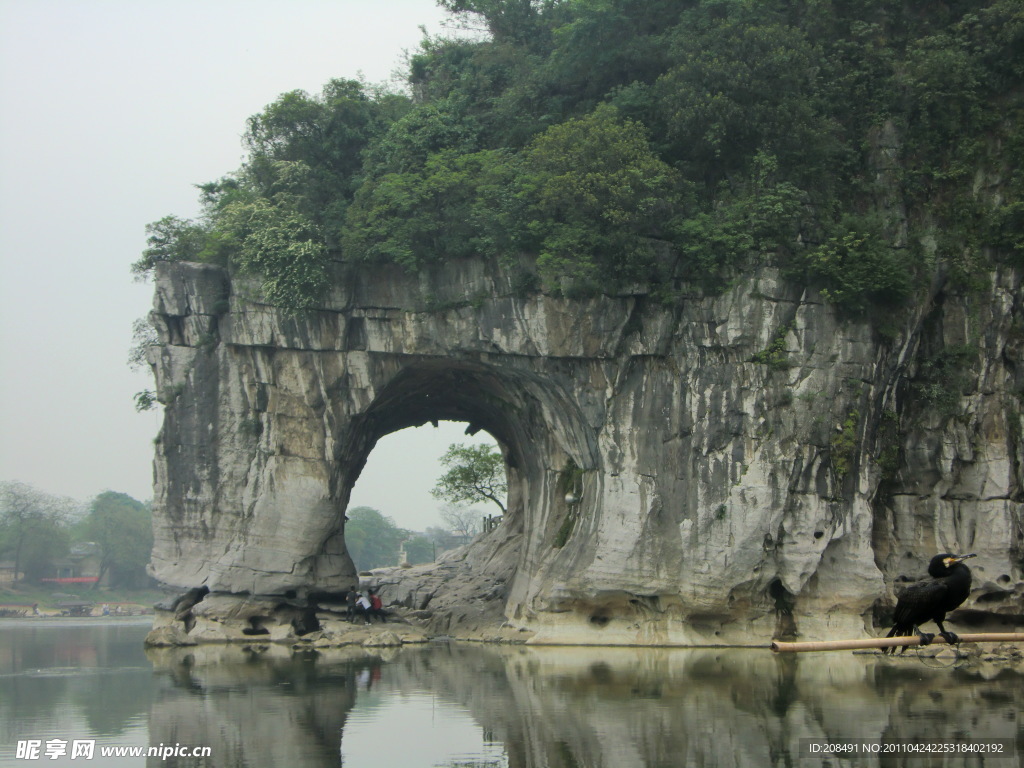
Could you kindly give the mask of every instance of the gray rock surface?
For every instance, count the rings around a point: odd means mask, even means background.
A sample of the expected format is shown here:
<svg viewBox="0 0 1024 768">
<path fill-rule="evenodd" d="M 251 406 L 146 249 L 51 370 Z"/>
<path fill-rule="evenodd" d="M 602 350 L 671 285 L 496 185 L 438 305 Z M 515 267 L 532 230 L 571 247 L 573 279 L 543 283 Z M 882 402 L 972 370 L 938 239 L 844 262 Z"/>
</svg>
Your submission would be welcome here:
<svg viewBox="0 0 1024 768">
<path fill-rule="evenodd" d="M 433 631 L 457 634 L 460 626 L 525 631 L 534 643 L 766 644 L 773 635 L 820 639 L 877 633 L 898 581 L 920 577 L 937 551 L 974 551 L 975 586 L 966 617 L 1024 616 L 1024 495 L 1022 491 L 1024 311 L 1019 271 L 993 272 L 985 290 L 961 295 L 938 284 L 912 309 L 894 308 L 883 324 L 844 318 L 812 291 L 795 288 L 768 268 L 748 275 L 721 296 L 685 295 L 668 304 L 638 288 L 620 295 L 581 299 L 515 294 L 507 273 L 483 262 L 457 262 L 417 276 L 381 266 L 361 271 L 339 266 L 332 293 L 317 311 L 294 317 L 259 302 L 255 285 L 215 267 L 183 263 L 159 265 L 153 319 L 162 343 L 150 353 L 166 418 L 156 447 L 153 576 L 174 588 L 212 591 L 193 611 L 205 633 L 213 631 L 204 602 L 259 596 L 301 601 L 345 590 L 357 578 L 344 546 L 343 517 L 352 487 L 376 441 L 395 430 L 439 419 L 463 420 L 494 435 L 509 463 L 508 513 L 502 525 L 435 569 L 408 569 L 385 589 L 387 600 L 430 613 Z"/>
</svg>

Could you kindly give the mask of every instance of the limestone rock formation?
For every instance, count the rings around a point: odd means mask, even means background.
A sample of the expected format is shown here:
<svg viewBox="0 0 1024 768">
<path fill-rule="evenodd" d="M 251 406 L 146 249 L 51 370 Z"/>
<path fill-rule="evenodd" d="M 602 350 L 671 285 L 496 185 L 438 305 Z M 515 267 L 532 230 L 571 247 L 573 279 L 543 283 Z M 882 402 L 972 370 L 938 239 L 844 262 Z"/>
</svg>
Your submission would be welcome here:
<svg viewBox="0 0 1024 768">
<path fill-rule="evenodd" d="M 162 342 L 150 355 L 166 416 L 156 449 L 153 576 L 173 588 L 210 590 L 191 615 L 230 620 L 231 610 L 215 601 L 278 600 L 300 610 L 342 592 L 357 578 L 344 544 L 344 514 L 351 489 L 376 441 L 393 431 L 439 419 L 464 421 L 495 436 L 509 465 L 508 513 L 500 526 L 423 582 L 389 587 L 389 598 L 420 610 L 429 600 L 436 620 L 459 625 L 458 601 L 445 598 L 449 583 L 478 585 L 480 598 L 510 627 L 529 630 L 534 642 L 681 644 L 726 643 L 765 644 L 774 635 L 826 638 L 874 633 L 898 580 L 919 577 L 936 551 L 974 551 L 975 590 L 966 607 L 977 620 L 1024 615 L 1024 421 L 1024 302 L 1019 271 L 1004 270 L 988 275 L 988 289 L 962 295 L 937 283 L 929 297 L 879 323 L 842 317 L 812 291 L 793 287 L 768 268 L 748 275 L 719 297 L 694 293 L 667 304 L 639 287 L 620 295 L 583 298 L 516 294 L 509 272 L 484 262 L 457 262 L 414 276 L 389 267 L 337 268 L 333 291 L 316 311 L 294 317 L 260 302 L 255 285 L 213 265 L 160 264 L 152 319 Z"/>
</svg>

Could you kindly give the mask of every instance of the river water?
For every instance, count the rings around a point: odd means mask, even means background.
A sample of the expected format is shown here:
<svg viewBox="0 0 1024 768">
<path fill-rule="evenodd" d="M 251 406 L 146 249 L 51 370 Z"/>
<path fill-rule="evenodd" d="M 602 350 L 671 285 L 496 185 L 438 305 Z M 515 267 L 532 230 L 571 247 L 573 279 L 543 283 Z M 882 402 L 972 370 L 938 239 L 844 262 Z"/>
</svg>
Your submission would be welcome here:
<svg viewBox="0 0 1024 768">
<path fill-rule="evenodd" d="M 184 649 L 143 649 L 148 621 L 0 619 L 0 766 L 215 766 L 219 768 L 436 768 L 667 768 L 671 766 L 1017 766 L 1024 757 L 1024 676 L 1020 667 L 961 665 L 919 658 L 913 650 L 895 661 L 872 653 L 773 654 L 765 649 L 545 648 L 438 643 L 385 650 L 344 649 L 298 653 L 280 646 L 208 646 Z M 157 749 L 154 757 L 103 756 L 118 749 Z M 825 744 L 844 743 L 842 757 L 824 755 Z M 922 754 L 921 743 L 946 751 Z M 204 757 L 187 756 L 194 747 L 209 753 Z"/>
</svg>

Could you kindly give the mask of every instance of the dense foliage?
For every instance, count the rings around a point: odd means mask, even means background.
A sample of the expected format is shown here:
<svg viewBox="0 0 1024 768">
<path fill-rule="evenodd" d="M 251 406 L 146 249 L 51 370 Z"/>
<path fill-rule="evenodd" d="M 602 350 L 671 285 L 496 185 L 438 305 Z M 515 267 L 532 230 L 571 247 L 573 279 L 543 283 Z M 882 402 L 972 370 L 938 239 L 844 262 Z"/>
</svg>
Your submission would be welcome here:
<svg viewBox="0 0 1024 768">
<path fill-rule="evenodd" d="M 491 502 L 498 506 L 503 516 L 506 512 L 505 501 L 508 489 L 505 458 L 493 444 L 468 445 L 464 444 L 451 444 L 440 460 L 445 470 L 431 492 L 434 497 L 448 502 L 456 507 L 445 512 L 446 523 L 468 535 L 473 528 L 478 513 L 473 512 L 471 516 L 460 515 L 458 506 L 476 503 Z"/>
<path fill-rule="evenodd" d="M 84 507 L 73 500 L 48 494 L 23 483 L 0 482 L 0 559 L 8 560 L 22 581 L 35 582 L 56 576 L 59 565 L 67 566 L 73 547 L 85 545 L 87 551 L 94 551 L 98 560 L 98 572 L 94 573 L 105 586 L 135 588 L 147 587 L 150 580 L 146 573 L 153 541 L 150 507 L 125 494 L 105 490 Z"/>
<path fill-rule="evenodd" d="M 47 494 L 26 484 L 15 482 L 0 483 L 0 558 L 11 561 L 14 579 L 34 582 L 51 575 L 55 564 L 68 553 L 70 541 L 69 523 L 75 504 L 72 500 Z"/>
<path fill-rule="evenodd" d="M 370 507 L 358 506 L 347 511 L 345 527 L 345 541 L 347 549 L 358 572 L 380 567 L 399 565 L 400 552 L 405 551 L 405 561 L 412 565 L 434 561 L 436 555 L 451 547 L 446 532 L 429 528 L 426 535 L 397 527 L 391 518 Z"/>
<path fill-rule="evenodd" d="M 541 284 L 549 290 L 595 292 L 647 281 L 669 301 L 683 282 L 718 291 L 746 269 L 769 262 L 791 278 L 823 288 L 825 296 L 851 313 L 907 299 L 937 265 L 965 278 L 996 259 L 1024 262 L 1024 178 L 1017 162 L 1024 148 L 1021 84 L 1024 80 L 1024 5 L 1018 0 L 764 0 L 438 0 L 482 35 L 427 38 L 410 61 L 407 96 L 344 80 L 331 81 L 319 96 L 289 92 L 248 121 L 248 161 L 235 174 L 201 187 L 205 213 L 197 222 L 168 217 L 149 226 L 149 247 L 134 268 L 143 274 L 160 261 L 182 259 L 218 262 L 262 277 L 265 299 L 293 310 L 313 306 L 327 284 L 330 262 L 395 262 L 411 270 L 452 258 L 487 257 L 508 264 L 533 255 Z"/>
<path fill-rule="evenodd" d="M 100 547 L 100 579 L 106 576 L 111 587 L 140 588 L 148 585 L 149 578 L 146 572 L 153 544 L 151 508 L 126 494 L 106 490 L 97 496 L 91 503 L 88 514 L 76 531 L 77 538 L 95 542 Z"/>
</svg>

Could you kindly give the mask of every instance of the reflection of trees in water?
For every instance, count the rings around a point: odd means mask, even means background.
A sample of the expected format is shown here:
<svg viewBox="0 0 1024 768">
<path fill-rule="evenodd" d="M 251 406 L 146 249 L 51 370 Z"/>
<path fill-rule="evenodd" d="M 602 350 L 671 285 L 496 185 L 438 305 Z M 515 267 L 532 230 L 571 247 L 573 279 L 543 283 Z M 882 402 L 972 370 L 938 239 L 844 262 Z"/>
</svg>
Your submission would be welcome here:
<svg viewBox="0 0 1024 768">
<path fill-rule="evenodd" d="M 0 737 L 10 737 L 3 743 L 10 744 L 26 733 L 6 733 L 17 722 L 67 721 L 68 703 L 98 737 L 120 735 L 146 713 L 152 693 L 152 672 L 140 644 L 147 628 L 136 625 L 97 625 L 65 623 L 60 626 L 27 625 L 6 627 L 0 656 L 3 660 L 0 682 L 0 720 L 6 727 L 0 729 Z"/>
<path fill-rule="evenodd" d="M 67 692 L 72 678 L 67 675 L 42 675 L 21 673 L 17 675 L 5 672 L 0 684 L 0 736 L 4 736 L 7 730 L 6 724 L 14 723 L 16 717 L 28 721 L 38 721 L 46 719 L 68 700 Z M 6 734 L 16 737 L 16 733 Z M 12 743 L 9 739 L 6 744 Z"/>
<path fill-rule="evenodd" d="M 148 711 L 153 692 L 153 676 L 149 669 L 140 668 L 115 672 L 106 684 L 98 684 L 80 679 L 73 682 L 69 698 L 81 711 L 91 731 L 101 737 L 120 734 Z"/>
</svg>

